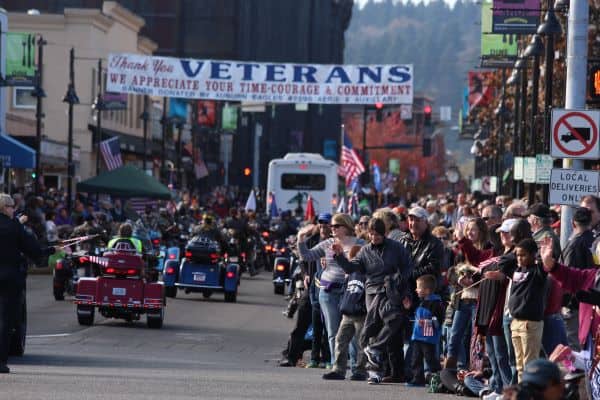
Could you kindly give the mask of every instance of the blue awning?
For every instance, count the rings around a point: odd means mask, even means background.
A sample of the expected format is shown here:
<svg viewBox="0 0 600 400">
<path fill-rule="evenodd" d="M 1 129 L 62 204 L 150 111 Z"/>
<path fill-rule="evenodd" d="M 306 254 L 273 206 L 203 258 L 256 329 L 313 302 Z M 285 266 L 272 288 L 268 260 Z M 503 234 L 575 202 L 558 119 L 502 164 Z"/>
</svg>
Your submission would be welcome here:
<svg viewBox="0 0 600 400">
<path fill-rule="evenodd" d="M 14 168 L 31 169 L 35 168 L 35 150 L 23 144 L 17 140 L 7 135 L 0 134 L 0 163 L 6 168 Z"/>
</svg>

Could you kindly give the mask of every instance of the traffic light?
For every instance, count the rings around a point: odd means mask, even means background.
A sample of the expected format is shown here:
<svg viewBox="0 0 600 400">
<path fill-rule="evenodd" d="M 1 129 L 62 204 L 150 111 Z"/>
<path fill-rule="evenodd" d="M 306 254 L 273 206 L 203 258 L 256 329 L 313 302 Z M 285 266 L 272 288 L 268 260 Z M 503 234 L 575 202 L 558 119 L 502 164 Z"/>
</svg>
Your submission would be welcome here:
<svg viewBox="0 0 600 400">
<path fill-rule="evenodd" d="M 423 157 L 431 157 L 432 155 L 432 139 L 430 138 L 423 138 L 422 147 L 422 153 Z"/>
<path fill-rule="evenodd" d="M 429 105 L 425 105 L 423 112 L 424 112 L 424 125 L 427 126 L 431 126 L 432 122 L 432 107 Z"/>
<path fill-rule="evenodd" d="M 379 102 L 375 104 L 376 114 L 376 121 L 378 122 L 382 122 L 383 120 L 383 107 L 384 107 L 383 103 L 379 103 Z"/>
<path fill-rule="evenodd" d="M 36 173 L 34 172 L 31 173 L 31 178 L 35 180 L 36 178 Z"/>
<path fill-rule="evenodd" d="M 243 170 L 243 173 L 245 177 L 250 176 L 252 172 L 251 168 L 247 167 L 246 166 Z"/>
</svg>

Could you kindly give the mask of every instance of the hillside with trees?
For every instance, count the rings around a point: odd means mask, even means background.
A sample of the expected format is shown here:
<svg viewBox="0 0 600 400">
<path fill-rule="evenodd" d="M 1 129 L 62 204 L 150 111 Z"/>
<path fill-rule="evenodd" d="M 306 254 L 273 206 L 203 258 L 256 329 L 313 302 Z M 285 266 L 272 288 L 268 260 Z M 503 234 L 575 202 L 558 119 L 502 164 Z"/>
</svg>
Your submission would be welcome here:
<svg viewBox="0 0 600 400">
<path fill-rule="evenodd" d="M 441 0 L 432 1 L 428 5 L 407 3 L 395 0 L 385 0 L 375 3 L 371 0 L 362 8 L 355 4 L 350 25 L 346 35 L 345 62 L 351 64 L 387 63 L 414 64 L 415 90 L 435 98 L 436 105 L 451 105 L 455 121 L 461 101 L 461 93 L 466 84 L 467 72 L 478 65 L 480 50 L 480 6 L 471 1 L 459 2 L 452 8 Z"/>
</svg>

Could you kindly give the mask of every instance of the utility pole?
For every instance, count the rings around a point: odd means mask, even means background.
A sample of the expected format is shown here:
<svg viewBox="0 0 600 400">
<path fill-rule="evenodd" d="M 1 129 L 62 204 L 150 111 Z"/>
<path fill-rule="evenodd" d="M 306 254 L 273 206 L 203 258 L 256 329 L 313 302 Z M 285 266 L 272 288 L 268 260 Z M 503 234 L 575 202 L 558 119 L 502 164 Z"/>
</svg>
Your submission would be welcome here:
<svg viewBox="0 0 600 400">
<path fill-rule="evenodd" d="M 41 165 L 41 153 L 42 131 L 42 120 L 44 117 L 42 105 L 42 100 L 46 95 L 43 89 L 43 46 L 47 43 L 41 35 L 37 41 L 38 49 L 38 62 L 36 74 L 36 85 L 32 93 L 33 96 L 37 98 L 36 105 L 36 156 L 35 171 L 34 190 L 37 195 L 41 194 L 40 187 L 40 181 L 42 172 Z"/>
<path fill-rule="evenodd" d="M 566 81 L 565 109 L 570 110 L 585 109 L 588 46 L 589 5 L 587 0 L 571 0 L 568 18 L 567 40 Z M 572 230 L 571 225 L 573 214 L 573 208 L 569 206 L 561 206 L 561 246 L 564 248 L 570 236 Z M 562 168 L 584 169 L 584 162 L 581 160 L 567 159 L 563 159 L 562 164 Z"/>
</svg>

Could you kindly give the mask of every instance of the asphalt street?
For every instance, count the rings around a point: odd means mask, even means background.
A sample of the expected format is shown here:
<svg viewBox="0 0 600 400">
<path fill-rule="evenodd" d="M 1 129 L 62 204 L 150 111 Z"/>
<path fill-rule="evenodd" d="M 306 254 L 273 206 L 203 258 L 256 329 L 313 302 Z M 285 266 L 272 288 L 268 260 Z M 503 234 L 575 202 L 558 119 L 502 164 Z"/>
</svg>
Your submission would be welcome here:
<svg viewBox="0 0 600 400">
<path fill-rule="evenodd" d="M 28 339 L 25 357 L 9 359 L 10 375 L 0 375 L 0 399 L 59 399 L 63 400 L 102 399 L 264 399 L 395 399 L 450 398 L 445 395 L 431 395 L 423 388 L 408 388 L 400 384 L 369 385 L 365 382 L 339 381 L 326 381 L 321 378 L 323 369 L 281 368 L 276 365 L 293 323 L 281 315 L 285 304 L 282 296 L 274 295 L 269 275 L 265 272 L 253 278 L 243 277 L 237 303 L 224 303 L 222 294 L 215 293 L 210 299 L 204 299 L 201 294 L 178 294 L 177 299 L 168 299 L 164 327 L 159 330 L 147 329 L 144 317 L 133 323 L 103 318 L 97 314 L 94 327 L 78 326 L 74 307 L 69 298 L 63 302 L 56 302 L 51 294 L 51 275 L 37 275 L 28 277 Z"/>
</svg>

